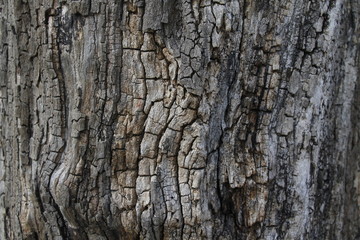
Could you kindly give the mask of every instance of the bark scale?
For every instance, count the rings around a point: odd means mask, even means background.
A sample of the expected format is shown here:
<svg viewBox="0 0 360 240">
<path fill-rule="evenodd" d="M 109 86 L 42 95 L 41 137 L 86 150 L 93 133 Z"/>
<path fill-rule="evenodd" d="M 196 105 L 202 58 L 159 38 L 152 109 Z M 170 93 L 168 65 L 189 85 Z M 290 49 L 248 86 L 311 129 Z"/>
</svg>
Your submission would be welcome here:
<svg viewBox="0 0 360 240">
<path fill-rule="evenodd" d="M 0 239 L 263 239 L 360 239 L 360 169 L 359 124 L 360 4 L 350 0 L 288 1 L 212 0 L 129 0 L 125 1 L 81 0 L 0 0 L 0 75 L 0 210 Z"/>
</svg>

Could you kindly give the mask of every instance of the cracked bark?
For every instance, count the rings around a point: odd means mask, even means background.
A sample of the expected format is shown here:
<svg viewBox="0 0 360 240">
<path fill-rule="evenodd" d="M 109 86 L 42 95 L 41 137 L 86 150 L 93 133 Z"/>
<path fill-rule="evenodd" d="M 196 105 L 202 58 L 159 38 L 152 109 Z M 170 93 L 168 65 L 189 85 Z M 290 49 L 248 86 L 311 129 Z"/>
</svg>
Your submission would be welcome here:
<svg viewBox="0 0 360 240">
<path fill-rule="evenodd" d="M 79 1 L 59 0 L 0 0 L 0 142 L 0 239 L 259 239 L 360 239 L 360 171 L 359 122 L 360 6 L 357 1 L 345 0 L 298 1 L 200 0 L 129 0 L 123 1 L 83 0 Z"/>
</svg>

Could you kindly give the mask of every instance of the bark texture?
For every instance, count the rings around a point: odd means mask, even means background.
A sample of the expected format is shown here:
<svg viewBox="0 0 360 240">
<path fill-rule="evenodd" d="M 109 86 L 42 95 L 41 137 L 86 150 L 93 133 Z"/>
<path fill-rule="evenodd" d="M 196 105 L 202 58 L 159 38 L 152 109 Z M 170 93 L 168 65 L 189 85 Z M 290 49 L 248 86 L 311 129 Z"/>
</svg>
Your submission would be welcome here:
<svg viewBox="0 0 360 240">
<path fill-rule="evenodd" d="M 351 0 L 123 0 L 0 0 L 0 239 L 87 239 L 91 240 L 146 239 L 360 239 L 360 46 L 360 2 Z"/>
</svg>

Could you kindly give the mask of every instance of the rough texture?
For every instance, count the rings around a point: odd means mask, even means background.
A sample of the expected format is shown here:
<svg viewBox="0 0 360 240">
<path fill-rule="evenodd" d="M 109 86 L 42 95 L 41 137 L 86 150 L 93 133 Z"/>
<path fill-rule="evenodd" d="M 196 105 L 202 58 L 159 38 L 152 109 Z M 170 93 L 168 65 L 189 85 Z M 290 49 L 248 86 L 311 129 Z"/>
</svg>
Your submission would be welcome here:
<svg viewBox="0 0 360 240">
<path fill-rule="evenodd" d="M 221 0 L 0 0 L 0 239 L 250 239 L 360 239 L 360 233 L 360 53 L 360 3 L 352 0 L 281 0 L 277 1 Z"/>
</svg>

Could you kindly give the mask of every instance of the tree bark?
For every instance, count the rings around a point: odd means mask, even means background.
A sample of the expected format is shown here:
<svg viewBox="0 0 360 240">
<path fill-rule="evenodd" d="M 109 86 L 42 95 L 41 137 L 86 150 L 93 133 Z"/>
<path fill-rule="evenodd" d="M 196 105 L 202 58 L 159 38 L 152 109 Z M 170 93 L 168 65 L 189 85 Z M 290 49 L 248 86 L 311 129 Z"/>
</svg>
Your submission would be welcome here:
<svg viewBox="0 0 360 240">
<path fill-rule="evenodd" d="M 0 111 L 0 239 L 273 239 L 360 239 L 360 29 L 360 2 L 351 0 L 268 0 L 188 0 L 77 0 L 0 0 Z"/>
</svg>

